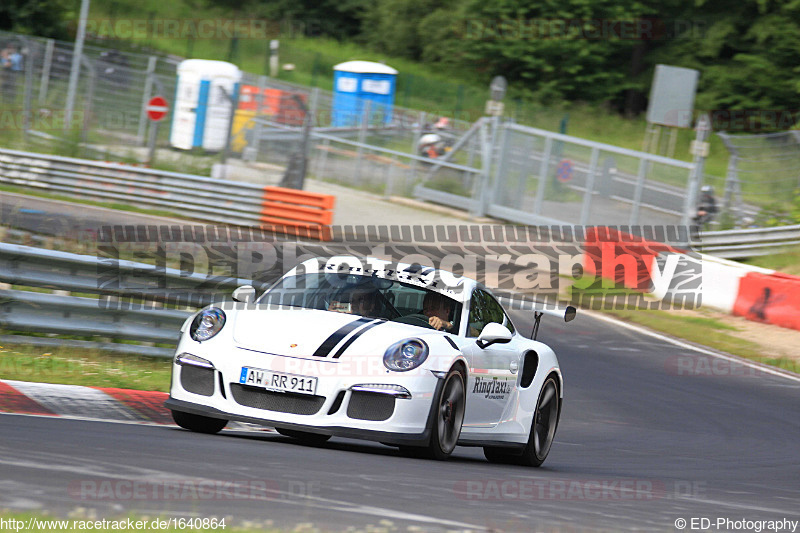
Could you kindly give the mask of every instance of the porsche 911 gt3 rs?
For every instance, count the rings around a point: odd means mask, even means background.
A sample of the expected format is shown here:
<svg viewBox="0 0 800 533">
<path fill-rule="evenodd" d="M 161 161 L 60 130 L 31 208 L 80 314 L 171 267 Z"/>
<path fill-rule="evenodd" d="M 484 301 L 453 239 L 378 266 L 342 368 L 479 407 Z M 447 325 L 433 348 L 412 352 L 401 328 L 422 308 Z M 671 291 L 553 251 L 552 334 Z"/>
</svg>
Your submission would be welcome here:
<svg viewBox="0 0 800 533">
<path fill-rule="evenodd" d="M 372 440 L 438 459 L 448 458 L 456 446 L 481 446 L 488 460 L 539 467 L 548 455 L 557 428 L 563 399 L 563 382 L 555 352 L 543 343 L 522 336 L 491 291 L 473 280 L 417 264 L 388 264 L 383 260 L 340 257 L 311 259 L 292 269 L 258 299 L 252 286 L 239 287 L 232 296 L 235 301 L 208 306 L 185 321 L 174 359 L 170 396 L 166 403 L 180 427 L 203 433 L 217 433 L 231 420 L 262 424 L 290 437 L 320 443 L 335 435 Z M 542 314 L 554 314 L 569 322 L 576 314 L 572 306 L 563 310 L 535 309 L 535 332 Z"/>
</svg>

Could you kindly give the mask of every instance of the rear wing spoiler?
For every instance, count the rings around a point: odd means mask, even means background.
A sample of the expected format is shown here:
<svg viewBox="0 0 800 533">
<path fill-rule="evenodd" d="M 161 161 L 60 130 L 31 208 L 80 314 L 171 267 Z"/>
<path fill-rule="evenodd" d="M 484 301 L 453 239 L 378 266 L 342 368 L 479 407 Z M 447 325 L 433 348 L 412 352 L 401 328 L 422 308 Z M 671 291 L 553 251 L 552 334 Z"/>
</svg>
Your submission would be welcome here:
<svg viewBox="0 0 800 533">
<path fill-rule="evenodd" d="M 569 305 L 562 307 L 536 301 L 531 302 L 525 302 L 522 308 L 523 310 L 532 309 L 534 313 L 534 328 L 531 336 L 535 340 L 538 334 L 540 320 L 543 315 L 553 316 L 561 319 L 567 322 L 574 320 L 577 314 L 577 310 L 575 306 Z M 512 302 L 512 299 L 506 296 L 499 297 L 500 301 Z"/>
<path fill-rule="evenodd" d="M 570 322 L 576 317 L 577 309 L 573 306 L 569 305 L 564 308 L 553 307 L 549 306 L 534 305 L 534 326 L 531 339 L 536 340 L 538 334 L 541 317 L 545 314 L 563 319 L 566 322 Z"/>
</svg>

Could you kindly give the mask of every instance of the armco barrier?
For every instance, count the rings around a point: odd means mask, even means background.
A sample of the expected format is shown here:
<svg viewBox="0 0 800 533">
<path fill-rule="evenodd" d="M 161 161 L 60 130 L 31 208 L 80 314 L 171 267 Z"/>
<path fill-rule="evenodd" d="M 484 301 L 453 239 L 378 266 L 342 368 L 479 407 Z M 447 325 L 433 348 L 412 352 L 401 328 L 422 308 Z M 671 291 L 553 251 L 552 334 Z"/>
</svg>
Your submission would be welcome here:
<svg viewBox="0 0 800 533">
<path fill-rule="evenodd" d="M 788 247 L 800 245 L 800 225 L 791 225 L 775 227 L 738 229 L 718 231 L 702 232 L 693 243 L 693 247 L 704 252 L 718 257 L 735 259 L 767 255 L 778 252 Z"/>
<path fill-rule="evenodd" d="M 800 277 L 779 273 L 768 274 L 756 273 L 749 273 L 741 279 L 733 311 L 734 314 L 751 320 L 770 323 L 783 327 L 800 330 Z"/>
<path fill-rule="evenodd" d="M 145 293 L 151 301 L 162 301 L 175 291 L 190 292 L 199 306 L 209 303 L 220 293 L 228 293 L 240 285 L 253 284 L 253 280 L 230 277 L 221 279 L 215 277 L 210 284 L 210 277 L 199 273 L 186 273 L 174 268 L 158 269 L 153 265 L 106 257 L 84 255 L 36 248 L 0 242 L 0 283 L 123 297 Z M 118 283 L 124 278 L 125 284 Z M 100 281 L 104 276 L 107 282 Z"/>
<path fill-rule="evenodd" d="M 190 295 L 193 308 L 226 298 L 236 286 L 256 283 L 252 280 L 237 278 L 218 278 L 195 273 L 186 273 L 172 268 L 158 269 L 148 264 L 0 243 L 0 283 L 31 287 L 99 294 L 100 299 L 18 290 L 0 289 L 0 341 L 44 346 L 65 345 L 81 348 L 170 358 L 175 348 L 108 342 L 102 339 L 124 339 L 142 342 L 176 345 L 180 327 L 191 312 L 184 310 L 160 308 L 154 305 L 136 305 L 143 294 L 147 301 L 169 301 L 180 295 Z M 92 341 L 23 336 L 9 333 L 28 332 L 100 338 Z M 111 283 L 99 281 L 105 276 Z"/>
<path fill-rule="evenodd" d="M 733 313 L 742 278 L 752 273 L 758 273 L 762 275 L 770 274 L 775 271 L 743 264 L 699 253 L 697 257 L 686 257 L 686 261 L 699 261 L 702 274 L 702 305 L 717 310 L 730 314 Z"/>
<path fill-rule="evenodd" d="M 652 271 L 658 258 L 660 263 L 671 255 L 679 254 L 679 266 L 676 272 L 679 279 L 683 269 L 701 274 L 701 306 L 753 320 L 793 329 L 800 330 L 800 277 L 735 262 L 703 254 L 688 254 L 684 251 L 669 245 L 640 238 L 611 228 L 599 227 L 589 229 L 586 234 L 584 266 L 586 270 L 627 288 L 649 293 L 653 293 Z M 656 297 L 663 298 L 664 294 L 657 292 Z"/>
<path fill-rule="evenodd" d="M 0 325 L 6 330 L 55 333 L 64 335 L 91 336 L 99 336 L 169 344 L 176 344 L 179 329 L 191 312 L 182 310 L 158 308 L 142 309 L 127 309 L 114 303 L 86 297 L 64 296 L 15 290 L 0 290 Z"/>
<path fill-rule="evenodd" d="M 95 200 L 117 202 L 144 208 L 167 209 L 194 219 L 236 225 L 250 225 L 267 224 L 266 230 L 295 235 L 302 238 L 324 238 L 328 233 L 327 228 L 332 222 L 335 197 L 303 191 L 216 179 L 202 176 L 155 170 L 126 165 L 19 151 L 0 149 L 0 183 Z"/>
</svg>

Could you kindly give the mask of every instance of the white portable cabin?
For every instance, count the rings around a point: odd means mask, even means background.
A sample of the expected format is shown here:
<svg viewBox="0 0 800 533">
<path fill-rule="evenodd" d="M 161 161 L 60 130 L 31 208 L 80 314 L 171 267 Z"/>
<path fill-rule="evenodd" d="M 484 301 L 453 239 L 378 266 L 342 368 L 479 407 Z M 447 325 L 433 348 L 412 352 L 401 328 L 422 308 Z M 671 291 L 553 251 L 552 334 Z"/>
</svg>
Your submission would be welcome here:
<svg viewBox="0 0 800 533">
<path fill-rule="evenodd" d="M 170 134 L 170 145 L 176 148 L 188 150 L 194 148 L 200 148 L 210 151 L 219 151 L 225 148 L 228 126 L 233 107 L 230 98 L 238 92 L 242 73 L 234 64 L 220 61 L 197 59 L 190 59 L 180 63 L 177 70 L 177 79 L 174 114 Z"/>
</svg>

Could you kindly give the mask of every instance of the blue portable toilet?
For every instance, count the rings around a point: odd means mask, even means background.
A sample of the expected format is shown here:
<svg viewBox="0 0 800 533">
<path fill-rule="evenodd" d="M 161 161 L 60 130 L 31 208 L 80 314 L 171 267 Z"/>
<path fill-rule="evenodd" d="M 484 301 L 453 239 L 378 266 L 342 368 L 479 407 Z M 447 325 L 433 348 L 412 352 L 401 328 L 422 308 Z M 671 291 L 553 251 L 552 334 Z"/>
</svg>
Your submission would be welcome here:
<svg viewBox="0 0 800 533">
<path fill-rule="evenodd" d="M 370 112 L 369 123 L 373 125 L 377 122 L 386 125 L 392 122 L 392 112 L 395 94 L 397 70 L 384 64 L 366 61 L 349 61 L 334 66 L 334 90 L 332 116 L 332 126 L 337 127 L 355 127 L 360 126 L 366 100 L 370 101 Z"/>
</svg>

